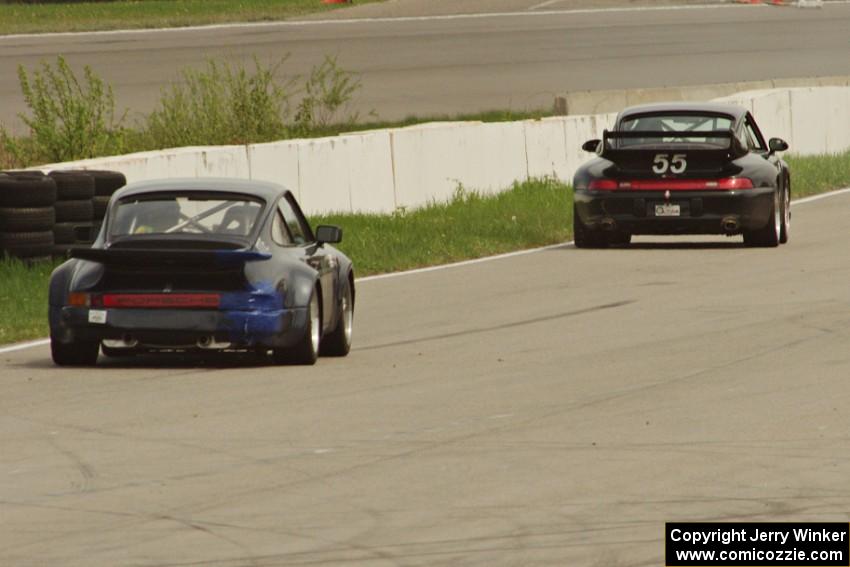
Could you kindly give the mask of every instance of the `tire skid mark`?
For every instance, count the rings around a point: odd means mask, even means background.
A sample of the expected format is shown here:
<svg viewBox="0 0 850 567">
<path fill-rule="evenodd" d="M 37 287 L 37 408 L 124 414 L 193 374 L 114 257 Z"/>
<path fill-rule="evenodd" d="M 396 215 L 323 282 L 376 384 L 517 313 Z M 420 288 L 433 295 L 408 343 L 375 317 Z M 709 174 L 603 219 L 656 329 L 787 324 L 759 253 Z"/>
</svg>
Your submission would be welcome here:
<svg viewBox="0 0 850 567">
<path fill-rule="evenodd" d="M 644 394 L 655 389 L 687 382 L 698 378 L 705 374 L 728 368 L 747 361 L 756 359 L 814 340 L 820 339 L 822 335 L 813 336 L 786 341 L 734 359 L 647 385 L 631 387 L 593 397 L 576 403 L 563 405 L 550 411 L 512 423 L 503 424 L 438 441 L 426 442 L 418 446 L 318 475 L 308 479 L 286 481 L 261 488 L 250 489 L 229 494 L 227 498 L 214 502 L 207 501 L 207 506 L 201 507 L 201 511 L 215 508 L 224 505 L 230 501 L 265 492 L 275 492 L 294 489 L 305 484 L 343 476 L 378 465 L 400 460 L 421 453 L 443 448 L 506 431 L 523 428 L 554 417 L 577 410 L 591 408 L 634 395 Z"/>
<path fill-rule="evenodd" d="M 83 493 L 87 493 L 91 491 L 91 483 L 97 476 L 95 469 L 81 458 L 74 452 L 60 445 L 55 438 L 50 437 L 47 442 L 58 452 L 70 461 L 80 474 L 81 480 L 78 490 L 75 492 Z"/>
<path fill-rule="evenodd" d="M 338 540 L 290 530 L 274 529 L 265 529 L 220 522 L 194 522 L 200 526 L 207 526 L 246 531 L 254 533 L 266 533 L 304 539 L 325 546 L 316 550 L 296 552 L 293 554 L 310 554 L 315 555 L 331 553 L 360 552 L 368 559 L 377 559 L 387 561 L 394 565 L 402 566 L 397 555 L 378 549 L 373 546 L 357 544 L 354 539 L 364 534 L 358 534 L 347 540 Z M 265 561 L 269 558 L 278 559 L 281 554 L 270 554 L 268 555 L 256 555 L 252 557 L 236 558 L 240 560 L 247 559 L 258 565 L 257 561 L 262 561 L 262 565 L 270 565 Z M 234 561 L 233 559 L 209 561 L 213 563 Z M 380 515 L 379 513 L 369 514 L 373 518 Z M 210 562 L 202 562 L 203 565 Z M 361 561 L 362 557 L 356 560 Z"/>
<path fill-rule="evenodd" d="M 289 481 L 265 487 L 245 490 L 231 494 L 217 502 L 204 501 L 207 505 L 199 509 L 194 509 L 195 512 L 211 509 L 224 505 L 229 501 L 253 494 L 291 489 L 304 484 L 318 481 L 323 482 L 328 479 L 346 475 L 350 472 L 401 459 L 420 453 L 452 445 L 476 438 L 530 425 L 566 412 L 587 408 L 660 387 L 697 378 L 703 374 L 725 368 L 748 360 L 755 359 L 792 346 L 819 339 L 822 334 L 790 341 L 741 357 L 687 374 L 644 386 L 629 388 L 553 410 L 544 414 L 528 418 L 518 423 L 504 424 L 448 439 L 434 442 L 426 442 L 412 448 L 389 455 L 383 455 L 378 458 L 307 478 Z M 741 325 L 742 329 L 751 325 Z"/>
<path fill-rule="evenodd" d="M 359 351 L 375 350 L 386 348 L 454 338 L 476 334 L 498 331 L 577 316 L 620 307 L 636 303 L 636 300 L 624 300 L 615 302 L 533 318 L 494 325 L 478 327 L 456 332 L 421 337 L 366 346 L 353 349 Z"/>
<path fill-rule="evenodd" d="M 232 545 L 241 551 L 244 555 L 243 557 L 248 560 L 249 564 L 258 567 L 259 563 L 252 559 L 252 553 L 250 549 L 239 541 L 216 532 L 198 522 L 191 521 L 171 515 L 162 515 L 151 520 L 164 520 L 173 522 L 191 529 L 208 535 Z"/>
<path fill-rule="evenodd" d="M 513 429 L 522 428 L 564 413 L 591 407 L 636 394 L 640 394 L 653 389 L 691 380 L 707 373 L 733 366 L 742 362 L 766 356 L 776 351 L 819 339 L 821 334 L 809 337 L 788 341 L 720 364 L 652 384 L 629 388 L 559 408 L 515 423 L 505 424 L 440 441 L 428 442 L 409 449 L 304 479 L 289 481 L 263 487 L 235 492 L 216 502 L 205 500 L 206 506 L 192 508 L 193 514 L 217 508 L 232 500 L 240 500 L 249 495 L 292 489 L 305 484 L 343 476 L 355 471 L 398 460 L 420 453 L 454 445 L 473 439 L 482 437 Z M 324 562 L 324 559 L 299 562 L 284 561 L 281 565 L 302 564 L 306 565 Z M 762 518 L 764 513 L 753 513 L 744 515 L 730 515 L 729 518 Z M 224 561 L 216 561 L 167 565 L 208 565 L 225 564 Z M 143 524 L 155 519 L 148 515 L 133 515 Z M 175 510 L 186 509 L 191 506 L 184 505 Z M 351 559 L 352 564 L 363 559 Z M 265 561 L 262 565 L 274 565 Z M 727 516 L 716 516 L 721 520 Z M 555 548 L 565 547 L 559 545 Z"/>
<path fill-rule="evenodd" d="M 197 520 L 189 521 L 178 516 L 179 512 L 188 510 L 192 507 L 183 505 L 162 513 L 116 511 L 57 505 L 6 500 L 0 500 L 0 505 L 70 512 L 81 512 L 118 518 L 124 518 L 124 522 L 113 522 L 108 529 L 100 529 L 100 534 L 134 528 L 139 529 L 146 524 L 161 521 L 171 521 L 208 534 L 238 547 L 243 554 L 235 558 L 187 563 L 202 565 L 229 564 L 235 561 L 240 567 L 250 561 L 252 565 L 261 565 L 255 562 L 266 557 L 251 554 L 250 550 L 239 541 L 222 535 L 210 528 L 220 528 L 283 536 L 315 542 L 325 548 L 304 553 L 346 552 L 357 551 L 365 553 L 367 558 L 391 561 L 393 565 L 401 565 L 392 554 L 367 546 L 359 545 L 352 541 L 339 541 L 312 534 L 278 528 L 260 528 L 222 522 Z M 4 552 L 24 550 L 35 545 L 43 545 L 46 541 L 57 542 L 83 534 L 91 533 L 89 527 L 67 532 L 34 542 L 4 548 L 0 548 Z M 144 539 L 134 539 L 134 545 L 159 540 L 162 536 L 158 534 L 152 537 Z M 122 542 L 113 547 L 122 550 L 126 549 L 126 542 Z M 178 565 L 170 562 L 156 565 Z M 111 547 L 103 547 L 101 551 L 109 551 Z M 374 517 L 380 514 L 376 512 L 370 515 Z M 263 561 L 262 565 L 269 565 Z"/>
<path fill-rule="evenodd" d="M 429 562 L 428 565 L 457 565 L 461 557 L 466 558 L 462 563 L 469 564 L 469 558 L 474 555 L 495 554 L 502 559 L 519 550 L 513 545 L 519 534 L 505 534 L 479 538 L 475 537 L 457 541 L 455 549 L 428 549 L 443 543 L 420 542 L 401 544 L 425 548 L 420 550 L 414 549 L 399 556 L 397 560 L 419 560 L 426 559 L 440 561 L 440 563 Z M 318 553 L 307 551 L 264 555 L 251 557 L 265 567 L 280 567 L 336 564 L 346 564 L 361 565 L 365 558 L 340 555 L 329 556 L 329 553 L 339 553 L 345 550 L 334 550 L 330 552 L 322 552 Z M 144 567 L 228 567 L 242 565 L 250 558 L 235 557 L 234 558 L 181 562 L 158 563 Z M 544 535 L 544 538 L 558 538 L 560 541 L 538 543 L 528 546 L 527 551 L 562 549 L 579 549 L 597 545 L 597 542 L 563 542 L 561 534 Z M 609 545 L 625 546 L 652 543 L 657 540 L 653 538 L 617 538 L 605 543 Z M 397 543 L 379 547 L 383 549 L 396 547 Z M 478 547 L 470 549 L 470 543 L 479 543 Z M 483 556 L 478 560 L 486 560 Z"/>
<path fill-rule="evenodd" d="M 247 460 L 260 464 L 265 459 L 258 459 L 246 455 L 195 443 L 191 443 L 171 438 L 158 438 L 130 435 L 113 431 L 107 431 L 97 428 L 32 418 L 33 417 L 13 414 L 5 414 L 9 417 L 48 428 L 65 429 L 76 432 L 114 438 L 131 442 L 142 442 L 169 446 L 179 449 L 193 449 L 209 454 L 220 455 L 239 460 Z"/>
<path fill-rule="evenodd" d="M 520 533 L 499 534 L 462 538 L 447 538 L 424 541 L 392 543 L 380 546 L 383 550 L 412 550 L 407 552 L 402 551 L 400 557 L 409 559 L 457 554 L 519 551 L 516 547 L 496 547 L 501 543 L 519 538 L 541 539 L 546 538 L 557 538 L 564 542 L 570 536 L 592 533 L 611 534 L 611 540 L 603 543 L 610 545 L 644 543 L 656 541 L 640 538 L 624 539 L 615 535 L 622 530 L 637 527 L 653 527 L 658 525 L 658 520 L 651 518 L 627 521 L 605 521 L 603 525 L 596 521 L 583 521 L 570 513 L 563 524 L 549 522 L 538 525 L 531 524 Z M 811 513 L 822 506 L 817 505 L 803 506 L 788 505 L 788 500 L 811 503 L 811 497 L 720 497 L 706 495 L 692 498 L 664 499 L 616 500 L 617 505 L 645 509 L 647 505 L 674 505 L 700 503 L 722 504 L 727 503 L 754 504 L 764 508 L 760 511 L 724 514 L 706 514 L 691 520 L 706 522 L 756 520 L 772 517 Z M 311 551 L 296 552 L 255 556 L 254 560 L 262 560 L 262 565 L 312 565 L 332 560 L 327 557 L 316 557 L 319 553 Z M 230 558 L 204 561 L 172 563 L 164 564 L 158 567 L 180 567 L 226 565 L 244 558 Z M 527 549 L 577 548 L 600 545 L 599 541 L 553 545 L 529 545 Z M 360 558 L 332 558 L 334 562 L 351 563 L 362 560 Z M 598 506 L 597 500 L 578 503 L 584 506 Z M 845 493 L 833 497 L 845 501 L 848 497 Z M 479 549 L 468 549 L 473 544 L 479 544 Z M 446 551 L 446 546 L 457 546 Z M 495 544 L 490 547 L 482 547 L 488 544 Z M 427 549 L 437 546 L 437 550 Z"/>
</svg>

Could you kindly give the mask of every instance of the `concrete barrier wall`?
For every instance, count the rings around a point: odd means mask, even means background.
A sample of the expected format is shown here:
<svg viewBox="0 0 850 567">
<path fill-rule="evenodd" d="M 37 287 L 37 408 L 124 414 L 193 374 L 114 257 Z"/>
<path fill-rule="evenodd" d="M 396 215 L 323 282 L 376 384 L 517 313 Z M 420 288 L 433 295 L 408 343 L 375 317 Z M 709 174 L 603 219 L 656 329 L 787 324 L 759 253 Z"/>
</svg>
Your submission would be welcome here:
<svg viewBox="0 0 850 567">
<path fill-rule="evenodd" d="M 349 174 L 349 186 L 351 211 L 361 211 L 379 213 L 390 213 L 396 209 L 395 183 L 393 174 L 392 141 L 391 133 L 387 131 L 375 132 L 343 136 L 347 146 L 347 159 Z"/>
<path fill-rule="evenodd" d="M 793 89 L 790 94 L 790 104 L 792 111 L 792 141 L 809 153 L 836 153 L 850 146 L 850 107 L 850 96 L 847 89 L 833 87 L 820 89 Z M 798 111 L 798 109 L 810 110 L 810 114 Z"/>
<path fill-rule="evenodd" d="M 557 117 L 534 121 L 527 121 L 523 123 L 527 164 L 527 172 L 529 177 L 555 177 L 559 179 L 567 179 L 570 175 L 570 170 L 567 158 L 568 152 L 566 117 Z"/>
<path fill-rule="evenodd" d="M 845 87 L 828 86 L 800 88 L 755 90 L 735 94 L 716 100 L 744 106 L 753 113 L 765 137 L 780 137 L 789 142 L 792 152 L 799 155 L 811 155 L 840 153 L 850 149 L 850 88 Z"/>
<path fill-rule="evenodd" d="M 298 141 L 281 141 L 276 142 L 248 145 L 246 150 L 251 179 L 279 183 L 289 188 L 300 202 L 299 155 L 299 146 Z"/>
<path fill-rule="evenodd" d="M 452 197 L 460 186 L 486 193 L 496 192 L 510 186 L 514 181 L 528 179 L 524 126 L 522 122 L 500 123 L 433 124 L 390 130 L 395 187 L 395 207 L 417 207 L 432 201 L 444 201 Z"/>
<path fill-rule="evenodd" d="M 300 203 L 305 211 L 322 212 L 332 210 L 351 211 L 350 174 L 348 165 L 348 144 L 342 138 L 323 138 L 311 140 L 303 140 L 298 143 L 300 195 Z M 332 204 L 332 207 L 325 207 L 326 203 Z"/>
<path fill-rule="evenodd" d="M 594 114 L 617 111 L 628 106 L 663 101 L 702 101 L 715 99 L 747 91 L 764 90 L 785 90 L 802 87 L 850 86 L 850 75 L 764 80 L 756 81 L 650 88 L 583 91 L 566 92 L 560 95 L 569 114 Z"/>
<path fill-rule="evenodd" d="M 237 146 L 183 148 L 47 165 L 39 169 L 108 169 L 122 171 L 130 181 L 170 177 L 225 177 L 248 178 L 279 182 L 293 191 L 307 213 L 350 212 L 385 213 L 452 198 L 459 186 L 486 193 L 497 192 L 532 177 L 553 177 L 569 182 L 575 170 L 592 156 L 580 149 L 585 140 L 601 137 L 603 129 L 612 127 L 616 113 L 557 117 L 540 120 L 497 123 L 463 122 L 434 123 L 401 128 L 354 133 L 328 138 L 285 141 Z M 814 87 L 758 90 L 735 94 L 716 100 L 738 104 L 753 112 L 766 137 L 782 137 L 789 142 L 792 152 L 802 155 L 844 152 L 850 148 L 850 87 Z"/>
</svg>

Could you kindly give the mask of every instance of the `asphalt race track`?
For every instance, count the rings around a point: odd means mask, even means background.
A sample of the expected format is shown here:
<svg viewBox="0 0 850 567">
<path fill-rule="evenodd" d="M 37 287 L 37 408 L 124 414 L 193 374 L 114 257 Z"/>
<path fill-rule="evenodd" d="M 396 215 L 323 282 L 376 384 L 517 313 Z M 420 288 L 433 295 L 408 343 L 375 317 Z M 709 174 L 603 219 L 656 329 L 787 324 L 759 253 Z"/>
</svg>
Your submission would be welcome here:
<svg viewBox="0 0 850 567">
<path fill-rule="evenodd" d="M 354 109 L 366 113 L 374 109 L 382 119 L 394 119 L 410 114 L 427 115 L 510 108 L 519 109 L 550 107 L 556 94 L 568 91 L 692 85 L 770 79 L 850 75 L 850 3 L 831 3 L 822 9 L 779 8 L 763 6 L 719 6 L 682 9 L 570 13 L 564 8 L 595 6 L 610 7 L 613 1 L 591 2 L 576 0 L 427 0 L 418 3 L 403 0 L 385 5 L 354 7 L 364 19 L 353 22 L 304 22 L 274 23 L 261 26 L 149 32 L 10 37 L 0 38 L 0 88 L 0 122 L 21 129 L 17 114 L 26 110 L 15 75 L 18 64 L 32 69 L 61 53 L 77 68 L 86 63 L 115 87 L 119 107 L 133 110 L 127 119 L 132 125 L 139 112 L 150 111 L 164 86 L 178 78 L 180 68 L 199 65 L 209 57 L 248 61 L 253 53 L 268 62 L 290 54 L 285 70 L 303 76 L 327 54 L 336 54 L 342 67 L 360 73 L 363 87 Z M 459 16 L 443 9 L 452 4 L 469 9 L 513 11 L 516 15 Z M 384 15 L 425 18 L 396 21 L 376 21 L 367 17 Z M 436 5 L 431 11 L 399 7 Z M 445 11 L 449 19 L 433 18 Z"/>
<path fill-rule="evenodd" d="M 850 399 L 850 270 L 846 223 L 850 194 L 795 205 L 792 243 L 777 249 L 745 249 L 737 238 L 641 239 L 632 248 L 594 251 L 562 248 L 443 270 L 360 282 L 354 349 L 348 359 L 322 359 L 314 368 L 282 368 L 233 357 L 211 361 L 147 358 L 104 362 L 94 369 L 60 370 L 52 366 L 46 346 L 3 354 L 0 406 L 0 566 L 121 566 L 444 565 L 663 565 L 663 522 L 678 520 L 846 521 L 850 505 L 847 404 Z"/>
</svg>

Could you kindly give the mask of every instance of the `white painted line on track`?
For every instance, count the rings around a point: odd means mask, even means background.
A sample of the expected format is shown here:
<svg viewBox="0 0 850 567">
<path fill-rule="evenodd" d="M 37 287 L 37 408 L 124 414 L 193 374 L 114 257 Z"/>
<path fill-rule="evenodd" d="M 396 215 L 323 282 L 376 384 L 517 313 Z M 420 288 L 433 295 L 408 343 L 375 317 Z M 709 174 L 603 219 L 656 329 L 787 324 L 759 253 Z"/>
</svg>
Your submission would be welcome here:
<svg viewBox="0 0 850 567">
<path fill-rule="evenodd" d="M 364 277 L 354 280 L 359 283 L 412 275 L 460 267 L 498 260 L 537 253 L 544 251 L 567 247 L 573 245 L 572 241 L 564 243 L 490 256 L 469 260 L 429 267 Z M 37 340 L 0 347 L 1 354 L 42 346 L 49 344 L 49 338 Z M 850 192 L 850 187 L 839 190 L 794 200 L 793 199 L 791 205 L 797 205 L 836 196 Z"/>
<path fill-rule="evenodd" d="M 842 189 L 830 192 L 811 196 L 803 198 L 792 200 L 791 204 L 794 205 L 803 204 L 814 201 L 850 192 L 850 188 Z"/>
<path fill-rule="evenodd" d="M 759 4 L 716 4 L 707 3 L 694 5 L 672 6 L 638 7 L 619 7 L 590 9 L 560 10 L 560 12 L 591 13 L 620 12 L 673 10 L 709 8 L 714 7 L 779 7 L 767 3 Z M 526 9 L 532 11 L 551 6 L 567 0 L 547 0 Z M 850 0 L 826 0 L 824 6 L 850 4 Z M 788 7 L 788 5 L 783 5 L 780 7 Z"/>
<path fill-rule="evenodd" d="M 502 254 L 435 266 L 363 277 L 356 279 L 356 282 L 364 282 L 416 274 L 459 267 L 524 255 L 570 246 L 574 243 L 570 241 L 560 244 L 552 245 Z M 850 192 L 850 188 L 845 188 L 821 194 L 793 200 L 791 201 L 792 206 L 806 203 L 839 195 Z"/>
<path fill-rule="evenodd" d="M 546 10 L 440 15 L 312 20 L 289 20 L 274 22 L 252 22 L 217 24 L 164 28 L 107 30 L 72 32 L 56 32 L 4 35 L 0 37 L 0 42 L 7 40 L 36 39 L 47 39 L 57 37 L 69 37 L 161 33 L 170 33 L 226 30 L 278 28 L 379 23 L 397 23 L 487 19 L 492 18 L 560 16 L 647 12 L 740 9 L 762 9 L 765 5 L 753 4 L 698 4 L 679 6 L 663 6 Z M 837 3 L 850 3 L 850 0 L 837 0 Z"/>
<path fill-rule="evenodd" d="M 365 282 L 423 273 L 477 264 L 497 260 L 537 253 L 543 251 L 566 247 L 574 243 L 570 241 L 564 243 L 523 250 L 468 260 L 428 267 L 363 277 L 354 279 L 357 282 Z"/>
<path fill-rule="evenodd" d="M 531 11 L 542 9 L 558 3 L 563 0 L 547 0 L 540 3 L 529 7 L 526 9 Z"/>
<path fill-rule="evenodd" d="M 8 346 L 0 348 L 0 354 L 3 354 L 26 349 L 42 346 L 49 344 L 49 339 L 41 339 L 37 340 L 31 341 L 26 342 L 18 343 Z"/>
<path fill-rule="evenodd" d="M 759 9 L 771 7 L 767 4 L 705 4 L 674 6 L 617 7 L 607 8 L 544 10 L 538 9 L 549 3 L 544 1 L 542 5 L 532 6 L 526 11 L 439 15 L 336 19 L 318 20 L 288 20 L 273 22 L 248 22 L 161 28 L 150 28 L 64 32 L 54 32 L 0 35 L 0 40 L 43 39 L 58 37 L 70 37 L 132 34 L 166 33 L 248 29 L 257 29 L 374 23 L 419 22 L 484 19 L 489 18 L 585 15 L 619 13 L 676 11 L 720 9 Z M 850 0 L 828 0 L 827 5 L 850 5 Z"/>
</svg>

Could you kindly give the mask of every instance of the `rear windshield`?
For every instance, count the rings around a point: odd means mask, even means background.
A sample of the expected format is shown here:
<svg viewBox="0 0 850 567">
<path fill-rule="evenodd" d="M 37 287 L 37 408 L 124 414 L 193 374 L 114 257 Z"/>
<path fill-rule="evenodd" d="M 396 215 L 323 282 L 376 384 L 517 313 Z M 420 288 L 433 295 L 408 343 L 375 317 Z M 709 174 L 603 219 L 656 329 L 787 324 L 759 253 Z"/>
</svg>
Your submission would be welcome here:
<svg viewBox="0 0 850 567">
<path fill-rule="evenodd" d="M 724 115 L 700 114 L 671 114 L 636 115 L 623 119 L 620 124 L 620 131 L 629 132 L 659 131 L 672 133 L 669 137 L 631 138 L 619 140 L 619 146 L 649 145 L 662 143 L 666 144 L 679 142 L 690 144 L 706 144 L 727 148 L 730 143 L 730 138 L 704 137 L 685 137 L 675 136 L 675 132 L 688 133 L 715 131 L 729 131 L 734 123 L 732 117 Z"/>
<path fill-rule="evenodd" d="M 148 195 L 125 198 L 120 201 L 113 212 L 109 231 L 111 236 L 122 236 L 156 234 L 174 234 L 248 236 L 253 229 L 262 208 L 262 201 L 247 196 L 195 195 L 166 194 L 162 195 Z"/>
</svg>

